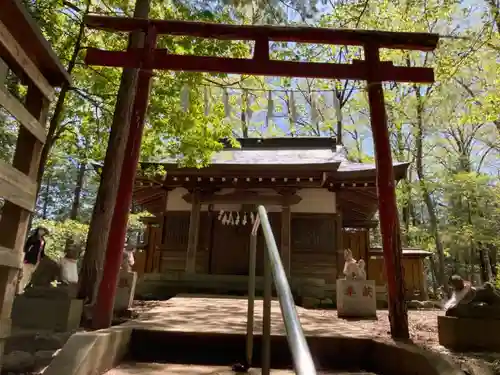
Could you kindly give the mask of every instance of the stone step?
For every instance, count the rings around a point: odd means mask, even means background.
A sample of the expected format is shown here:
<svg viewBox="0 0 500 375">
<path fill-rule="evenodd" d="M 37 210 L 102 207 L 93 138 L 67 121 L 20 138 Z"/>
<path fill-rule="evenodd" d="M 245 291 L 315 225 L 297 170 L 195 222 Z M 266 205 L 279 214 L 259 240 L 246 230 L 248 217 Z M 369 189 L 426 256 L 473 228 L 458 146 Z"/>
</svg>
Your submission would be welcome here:
<svg viewBox="0 0 500 375">
<path fill-rule="evenodd" d="M 151 375 L 184 375 L 188 374 L 193 375 L 228 375 L 239 374 L 232 371 L 230 366 L 209 366 L 199 365 L 177 364 L 151 363 L 122 363 L 117 367 L 106 372 L 105 375 L 142 375 L 146 374 Z M 318 371 L 318 375 L 375 375 L 377 374 L 362 371 L 358 372 L 345 372 L 332 370 L 330 371 Z M 277 375 L 288 375 L 295 374 L 294 370 L 273 369 L 270 374 Z M 252 368 L 246 373 L 250 375 L 261 375 L 261 369 L 257 368 Z"/>
<path fill-rule="evenodd" d="M 5 344 L 4 353 L 8 353 L 14 351 L 24 351 L 32 353 L 43 350 L 56 350 L 61 348 L 66 342 L 72 334 L 72 332 L 60 332 L 56 333 L 52 332 L 35 330 L 14 330 L 7 339 Z"/>
<path fill-rule="evenodd" d="M 4 356 L 2 360 L 2 373 L 13 374 L 25 374 L 39 371 L 48 366 L 55 356 L 64 345 L 73 332 L 53 332 L 13 327 L 11 334 L 6 340 L 4 352 Z"/>
<path fill-rule="evenodd" d="M 38 372 L 49 365 L 59 350 L 42 350 L 32 353 L 24 351 L 12 351 L 9 353 L 4 355 L 2 361 L 2 373 L 13 374 L 26 374 L 34 372 Z"/>
</svg>

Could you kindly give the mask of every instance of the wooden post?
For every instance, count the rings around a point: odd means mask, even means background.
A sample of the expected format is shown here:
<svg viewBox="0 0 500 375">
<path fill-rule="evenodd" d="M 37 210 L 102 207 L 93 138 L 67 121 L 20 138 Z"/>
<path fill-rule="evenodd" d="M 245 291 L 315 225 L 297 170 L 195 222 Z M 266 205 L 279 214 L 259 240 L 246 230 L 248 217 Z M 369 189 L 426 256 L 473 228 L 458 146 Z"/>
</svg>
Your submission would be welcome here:
<svg viewBox="0 0 500 375">
<path fill-rule="evenodd" d="M 291 218 L 291 209 L 289 204 L 285 204 L 282 206 L 281 225 L 281 255 L 284 268 L 288 278 L 290 281 L 291 275 L 291 238 L 290 234 Z"/>
<path fill-rule="evenodd" d="M 164 245 L 166 242 L 167 231 L 168 211 L 168 206 L 169 190 L 165 190 L 164 210 L 161 223 L 161 235 L 160 244 Z"/>
<path fill-rule="evenodd" d="M 343 223 L 342 212 L 339 206 L 337 206 L 337 215 L 336 238 L 336 263 L 337 273 L 336 278 L 342 277 L 343 273 L 344 254 L 343 237 Z"/>
<path fill-rule="evenodd" d="M 125 68 L 122 73 L 119 89 L 104 162 L 102 170 L 101 179 L 88 233 L 86 248 L 83 260 L 80 284 L 79 297 L 93 303 L 99 291 L 101 280 L 105 277 L 103 267 L 106 255 L 104 249 L 108 249 L 112 227 L 112 222 L 120 184 L 122 167 L 124 160 L 129 134 L 130 124 L 134 102 L 135 89 L 137 82 L 137 68 Z M 150 0 L 137 0 L 133 17 L 140 18 L 147 18 L 149 13 L 149 6 Z M 129 46 L 133 49 L 142 45 L 143 33 L 139 31 L 131 34 Z M 123 251 L 123 248 L 115 251 Z"/>
<path fill-rule="evenodd" d="M 188 245 L 186 259 L 186 273 L 196 273 L 196 254 L 197 250 L 200 220 L 201 207 L 200 194 L 200 190 L 195 190 L 193 193 L 192 205 L 191 209 L 189 229 L 188 238 Z"/>
<path fill-rule="evenodd" d="M 93 329 L 101 329 L 111 326 L 113 315 L 114 302 L 121 264 L 123 257 L 129 212 L 132 201 L 133 188 L 139 159 L 142 136 L 146 111 L 148 104 L 152 71 L 148 68 L 139 70 L 138 78 L 136 84 L 134 99 L 126 145 L 120 170 L 119 184 L 107 244 L 107 248 L 103 272 L 96 299 L 92 323 Z M 144 42 L 146 48 L 153 50 L 156 44 L 156 34 L 154 30 L 149 29 Z M 136 5 L 146 16 L 149 12 L 149 0 L 137 1 Z M 138 39 L 137 44 L 143 44 Z M 134 75 L 133 71 L 128 74 Z M 149 55 L 144 58 L 148 59 Z"/>
<path fill-rule="evenodd" d="M 383 242 L 383 250 L 388 288 L 389 316 L 391 331 L 391 336 L 395 339 L 409 339 L 408 317 L 405 300 L 403 271 L 401 259 L 402 254 L 396 198 L 393 166 L 382 84 L 377 76 L 380 68 L 379 46 L 365 45 L 365 59 L 369 62 L 368 97 L 369 101 L 372 132 L 373 136 L 376 161 L 377 185 L 381 233 Z"/>
</svg>

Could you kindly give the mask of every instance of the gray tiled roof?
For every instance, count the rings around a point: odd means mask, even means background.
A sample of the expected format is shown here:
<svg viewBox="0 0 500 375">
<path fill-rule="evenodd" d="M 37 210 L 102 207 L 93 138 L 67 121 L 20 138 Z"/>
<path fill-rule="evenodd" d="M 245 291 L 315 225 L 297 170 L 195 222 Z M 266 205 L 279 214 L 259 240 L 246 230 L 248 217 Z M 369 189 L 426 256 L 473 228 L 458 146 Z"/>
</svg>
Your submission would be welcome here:
<svg viewBox="0 0 500 375">
<path fill-rule="evenodd" d="M 345 154 L 341 148 L 337 147 L 335 151 L 330 148 L 325 148 L 307 149 L 301 148 L 263 149 L 253 148 L 227 149 L 214 153 L 211 159 L 211 164 L 218 165 L 295 165 L 318 164 L 336 163 L 347 162 Z M 176 160 L 172 158 L 165 158 L 159 163 L 170 164 L 177 164 Z"/>
<path fill-rule="evenodd" d="M 316 149 L 312 150 L 296 149 L 266 150 L 250 149 L 252 150 L 239 149 L 234 150 L 224 150 L 213 155 L 212 160 L 212 164 L 261 164 L 265 165 L 294 164 L 314 164 L 339 163 L 344 160 L 343 156 L 334 152 L 330 149 Z"/>
<path fill-rule="evenodd" d="M 351 162 L 346 160 L 341 163 L 341 164 L 337 171 L 340 172 L 353 172 L 357 171 L 374 170 L 376 169 L 376 165 L 372 163 L 359 163 Z M 397 162 L 392 164 L 395 167 L 405 165 L 408 163 L 403 163 Z"/>
<path fill-rule="evenodd" d="M 256 147 L 234 148 L 227 148 L 212 155 L 211 164 L 215 166 L 219 165 L 224 166 L 271 165 L 273 166 L 302 165 L 338 164 L 333 168 L 340 172 L 348 173 L 350 172 L 354 173 L 375 170 L 375 164 L 350 162 L 347 158 L 347 153 L 344 147 L 340 145 L 329 147 L 321 146 L 315 148 L 295 147 L 272 147 L 262 148 Z M 177 165 L 177 160 L 173 158 L 165 158 L 158 163 L 162 164 Z M 394 167 L 405 163 L 395 163 Z"/>
</svg>

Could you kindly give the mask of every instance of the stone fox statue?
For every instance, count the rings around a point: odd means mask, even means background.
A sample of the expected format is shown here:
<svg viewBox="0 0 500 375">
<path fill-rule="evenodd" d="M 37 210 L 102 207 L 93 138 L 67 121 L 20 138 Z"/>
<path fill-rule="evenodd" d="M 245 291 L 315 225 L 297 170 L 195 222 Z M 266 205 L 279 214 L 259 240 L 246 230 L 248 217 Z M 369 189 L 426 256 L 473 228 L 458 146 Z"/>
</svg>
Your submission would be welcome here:
<svg viewBox="0 0 500 375">
<path fill-rule="evenodd" d="M 446 316 L 480 318 L 485 318 L 489 317 L 493 318 L 500 319 L 500 295 L 491 283 L 486 283 L 481 287 L 475 288 L 470 283 L 465 281 L 458 275 L 453 275 L 450 280 L 450 284 L 453 289 L 452 297 L 448 300 L 444 306 L 446 312 Z"/>
<path fill-rule="evenodd" d="M 353 257 L 352 252 L 349 248 L 344 251 L 345 264 L 344 267 L 343 272 L 347 279 L 366 280 L 365 262 L 361 259 L 357 262 Z"/>
</svg>

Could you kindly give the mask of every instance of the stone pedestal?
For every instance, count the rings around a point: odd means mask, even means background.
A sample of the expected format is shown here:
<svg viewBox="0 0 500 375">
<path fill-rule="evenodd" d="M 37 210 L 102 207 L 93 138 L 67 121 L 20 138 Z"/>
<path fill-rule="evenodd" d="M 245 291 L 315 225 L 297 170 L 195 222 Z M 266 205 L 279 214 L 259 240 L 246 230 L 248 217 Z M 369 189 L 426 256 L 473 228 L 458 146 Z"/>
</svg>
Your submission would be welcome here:
<svg viewBox="0 0 500 375">
<path fill-rule="evenodd" d="M 497 332 L 500 332 L 500 319 L 482 318 L 469 318 L 442 316 L 438 316 L 438 329 L 439 343 L 447 348 L 460 351 L 483 351 L 500 352 L 500 337 Z"/>
<path fill-rule="evenodd" d="M 35 297 L 24 295 L 20 295 L 15 298 L 12 311 L 12 322 L 14 326 L 22 328 L 61 331 L 71 331 L 79 328 L 83 309 L 83 300 L 68 298 L 53 298 Z"/>
<path fill-rule="evenodd" d="M 114 311 L 118 311 L 116 312 L 127 310 L 131 308 L 134 299 L 135 291 L 137 280 L 137 273 L 135 272 L 121 271 L 119 277 L 115 300 L 114 305 Z"/>
<path fill-rule="evenodd" d="M 354 280 L 338 279 L 336 287 L 337 309 L 338 317 L 346 318 L 351 317 L 372 318 L 376 318 L 376 295 L 375 280 Z"/>
</svg>

